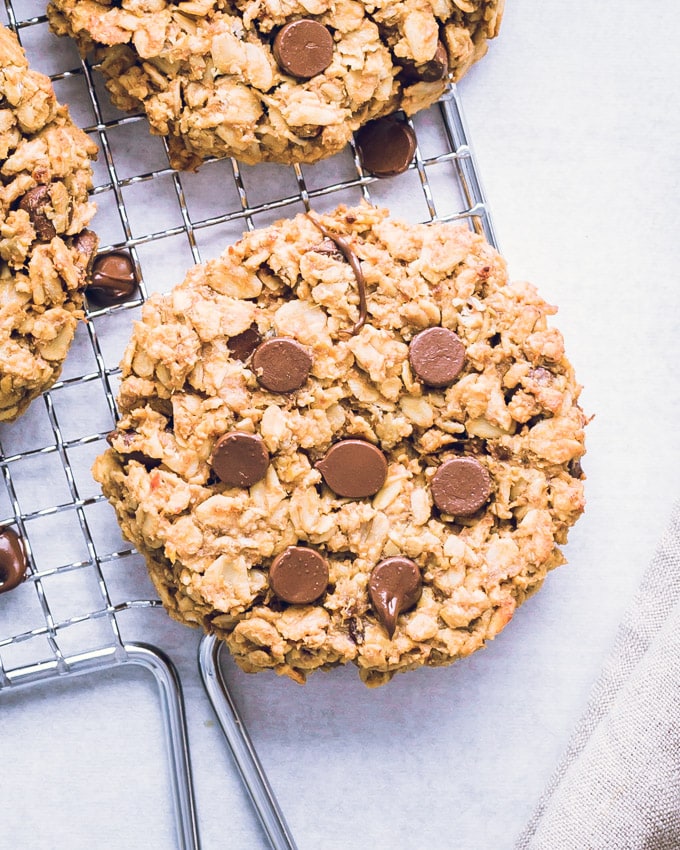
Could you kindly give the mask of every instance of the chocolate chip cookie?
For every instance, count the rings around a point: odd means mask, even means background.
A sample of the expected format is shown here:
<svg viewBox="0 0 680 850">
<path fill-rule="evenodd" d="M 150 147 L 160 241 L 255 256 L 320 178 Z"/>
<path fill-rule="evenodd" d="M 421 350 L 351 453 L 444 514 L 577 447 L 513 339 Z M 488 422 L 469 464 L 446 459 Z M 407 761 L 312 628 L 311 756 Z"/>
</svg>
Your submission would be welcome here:
<svg viewBox="0 0 680 850">
<path fill-rule="evenodd" d="M 583 510 L 584 415 L 578 403 L 579 390 L 559 331 L 548 322 L 554 311 L 529 283 L 509 283 L 503 259 L 487 242 L 463 226 L 445 223 L 412 225 L 391 219 L 386 211 L 366 205 L 322 215 L 312 212 L 248 234 L 217 259 L 192 269 L 171 293 L 150 298 L 124 355 L 119 401 L 121 416 L 107 450 L 95 461 L 94 474 L 117 513 L 123 532 L 144 555 L 152 578 L 170 615 L 222 637 L 244 671 L 271 669 L 303 682 L 310 671 L 353 661 L 368 685 L 384 683 L 398 670 L 447 664 L 480 648 L 509 622 L 515 609 L 563 559 L 559 546 Z"/>
<path fill-rule="evenodd" d="M 448 80 L 458 80 L 487 50 L 487 41 L 499 31 L 504 0 L 455 0 L 443 4 L 425 0 L 369 3 L 364 0 L 286 0 L 282 3 L 262 3 L 257 0 L 197 0 L 112 3 L 108 0 L 51 0 L 47 12 L 54 32 L 73 37 L 84 55 L 89 52 L 99 64 L 114 103 L 122 110 L 145 110 L 153 132 L 168 137 L 172 163 L 175 168 L 194 168 L 206 158 L 230 155 L 250 165 L 262 161 L 311 162 L 339 151 L 362 124 L 401 108 L 409 115 L 433 103 L 441 95 Z"/>
<path fill-rule="evenodd" d="M 86 229 L 95 209 L 87 197 L 92 184 L 91 160 L 98 150 L 88 136 L 73 124 L 67 108 L 58 103 L 48 77 L 29 69 L 26 57 L 13 32 L 0 26 L 0 421 L 14 420 L 34 398 L 56 381 L 82 314 L 82 291 L 87 281 L 87 272 L 99 243 L 94 233 Z"/>
</svg>

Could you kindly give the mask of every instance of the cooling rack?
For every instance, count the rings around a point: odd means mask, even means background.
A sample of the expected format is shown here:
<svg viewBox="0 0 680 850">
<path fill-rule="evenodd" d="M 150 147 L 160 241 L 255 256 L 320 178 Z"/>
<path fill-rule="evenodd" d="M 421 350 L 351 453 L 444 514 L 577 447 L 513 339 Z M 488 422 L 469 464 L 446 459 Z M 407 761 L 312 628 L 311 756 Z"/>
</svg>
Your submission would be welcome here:
<svg viewBox="0 0 680 850">
<path fill-rule="evenodd" d="M 150 136 L 144 116 L 118 113 L 111 105 L 96 68 L 78 56 L 73 44 L 50 34 L 42 3 L 35 0 L 5 0 L 3 21 L 16 32 L 34 68 L 50 75 L 59 100 L 69 105 L 74 120 L 94 139 L 99 149 L 93 196 L 99 210 L 93 225 L 100 237 L 101 250 L 127 249 L 133 259 L 139 286 L 125 303 L 99 310 L 90 304 L 59 382 L 37 399 L 17 424 L 0 424 L 0 529 L 12 525 L 23 538 L 29 564 L 26 579 L 19 587 L 0 596 L 0 694 L 128 664 L 151 671 L 158 686 L 169 762 L 179 848 L 199 847 L 181 685 L 175 669 L 160 648 L 126 640 L 127 612 L 161 609 L 135 553 L 121 537 L 112 510 L 90 477 L 91 462 L 105 447 L 105 437 L 115 425 L 118 365 L 132 325 L 148 295 L 176 284 L 191 265 L 216 255 L 245 231 L 306 210 L 326 211 L 340 203 L 355 204 L 361 199 L 390 208 L 393 214 L 416 222 L 463 220 L 496 245 L 495 235 L 463 117 L 459 93 L 452 85 L 436 106 L 409 119 L 418 143 L 410 170 L 397 177 L 379 180 L 364 172 L 354 144 L 329 160 L 313 165 L 248 167 L 233 160 L 208 161 L 195 173 L 179 173 L 170 168 L 165 140 Z M 205 687 L 269 843 L 278 850 L 295 846 L 219 668 L 220 646 L 210 637 L 200 643 L 199 666 Z"/>
</svg>

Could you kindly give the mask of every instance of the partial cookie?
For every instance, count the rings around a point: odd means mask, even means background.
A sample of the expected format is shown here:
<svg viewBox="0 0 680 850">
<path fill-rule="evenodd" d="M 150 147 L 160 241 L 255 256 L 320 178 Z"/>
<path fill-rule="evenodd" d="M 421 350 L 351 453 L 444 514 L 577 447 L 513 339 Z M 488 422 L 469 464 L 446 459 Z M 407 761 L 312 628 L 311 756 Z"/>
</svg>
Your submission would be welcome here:
<svg viewBox="0 0 680 850">
<path fill-rule="evenodd" d="M 145 556 L 150 574 L 170 615 L 223 637 L 237 661 L 247 672 L 272 668 L 301 682 L 311 670 L 353 661 L 368 684 L 381 684 L 398 670 L 447 664 L 478 649 L 508 623 L 517 607 L 564 558 L 558 548 L 583 510 L 584 415 L 578 404 L 579 390 L 559 332 L 547 323 L 554 311 L 529 283 L 508 283 L 504 260 L 478 234 L 454 224 L 411 225 L 390 219 L 385 211 L 365 205 L 324 215 L 301 215 L 249 234 L 215 260 L 194 268 L 171 293 L 150 298 L 124 355 L 119 403 L 122 417 L 93 469 L 127 536 Z"/>
<path fill-rule="evenodd" d="M 26 57 L 14 34 L 0 26 L 0 420 L 12 420 L 22 413 L 34 397 L 53 384 L 59 375 L 82 312 L 82 291 L 87 282 L 87 272 L 99 244 L 94 233 L 86 229 L 95 209 L 87 195 L 92 186 L 91 161 L 98 150 L 89 137 L 72 123 L 67 107 L 59 105 L 48 77 L 29 69 Z"/>
<path fill-rule="evenodd" d="M 433 103 L 443 93 L 447 79 L 458 80 L 487 50 L 487 41 L 498 34 L 505 0 L 455 0 L 441 4 L 424 0 L 372 3 L 361 0 L 288 0 L 282 3 L 262 3 L 257 0 L 193 0 L 147 3 L 101 0 L 51 0 L 47 12 L 54 32 L 73 36 L 83 54 L 90 52 L 100 66 L 115 105 L 124 110 L 145 110 L 154 133 L 168 136 L 173 167 L 194 168 L 205 158 L 231 155 L 248 164 L 262 161 L 311 162 L 339 151 L 363 123 L 401 108 L 409 115 Z"/>
</svg>

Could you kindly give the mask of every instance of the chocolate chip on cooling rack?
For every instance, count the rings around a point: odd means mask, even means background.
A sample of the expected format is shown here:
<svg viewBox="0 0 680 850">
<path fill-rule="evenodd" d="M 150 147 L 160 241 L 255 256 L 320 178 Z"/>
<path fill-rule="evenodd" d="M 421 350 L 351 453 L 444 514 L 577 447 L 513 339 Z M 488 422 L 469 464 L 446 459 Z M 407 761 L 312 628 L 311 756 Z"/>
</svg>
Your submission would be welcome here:
<svg viewBox="0 0 680 850">
<path fill-rule="evenodd" d="M 300 19 L 284 25 L 275 37 L 272 50 L 276 62 L 285 73 L 300 79 L 309 79 L 323 72 L 332 61 L 334 43 L 330 31 L 321 23 L 312 19 Z"/>
<path fill-rule="evenodd" d="M 435 387 L 443 387 L 452 383 L 462 370 L 465 356 L 465 347 L 457 335 L 451 330 L 441 327 L 431 327 L 420 332 L 412 340 L 409 346 L 409 360 L 415 374 L 424 384 Z"/>
<path fill-rule="evenodd" d="M 362 498 L 374 495 L 380 490 L 386 479 L 388 465 L 384 454 L 378 447 L 364 440 L 356 439 L 346 439 L 333 444 L 322 460 L 318 461 L 315 466 L 322 474 L 328 486 L 338 495 L 351 498 Z"/>
<path fill-rule="evenodd" d="M 301 388 L 307 380 L 312 364 L 312 358 L 304 346 L 295 340 L 287 337 L 276 337 L 265 341 L 258 346 L 253 354 L 252 365 L 259 383 L 267 390 L 277 393 L 289 393 Z"/>
<path fill-rule="evenodd" d="M 13 529 L 7 528 L 0 530 L 0 594 L 15 588 L 23 581 L 27 567 L 27 560 L 21 539 Z"/>
<path fill-rule="evenodd" d="M 325 592 L 329 578 L 329 569 L 326 559 L 312 548 L 298 546 L 290 546 L 274 559 L 270 568 L 269 577 L 271 589 L 281 599 L 292 604 L 308 604 L 314 602 Z"/>
<path fill-rule="evenodd" d="M 449 459 L 440 466 L 431 481 L 431 492 L 433 500 L 438 509 L 444 513 L 459 516 L 471 516 L 487 502 L 491 491 L 491 480 L 487 470 L 476 458 L 464 456 Z"/>
<path fill-rule="evenodd" d="M 220 480 L 228 485 L 238 487 L 249 487 L 261 480 L 265 476 L 269 463 L 269 453 L 261 437 L 255 434 L 238 431 L 234 431 L 224 435 L 217 441 L 212 454 L 211 465 L 213 470 Z"/>
<path fill-rule="evenodd" d="M 384 177 L 397 175 L 407 170 L 413 158 L 416 147 L 416 136 L 411 127 L 394 116 L 390 116 L 369 122 L 356 133 L 356 143 L 363 168 L 375 176 Z"/>
<path fill-rule="evenodd" d="M 385 628 L 391 638 L 395 632 L 398 615 L 414 606 L 418 601 L 422 592 L 422 583 L 420 570 L 417 564 L 410 559 L 402 556 L 392 556 L 377 564 L 372 571 L 368 584 L 369 596 L 376 615 Z"/>
<path fill-rule="evenodd" d="M 39 185 L 32 188 L 24 194 L 19 203 L 19 209 L 23 210 L 28 213 L 37 236 L 41 241 L 49 241 L 56 236 L 56 230 L 53 223 L 48 217 L 45 212 L 45 207 L 51 204 L 51 199 L 49 187 L 45 185 Z"/>
<path fill-rule="evenodd" d="M 87 298 L 102 306 L 109 306 L 121 303 L 131 297 L 137 287 L 137 279 L 132 258 L 127 251 L 110 251 L 97 256 L 93 264 L 90 283 L 86 290 Z"/>
</svg>

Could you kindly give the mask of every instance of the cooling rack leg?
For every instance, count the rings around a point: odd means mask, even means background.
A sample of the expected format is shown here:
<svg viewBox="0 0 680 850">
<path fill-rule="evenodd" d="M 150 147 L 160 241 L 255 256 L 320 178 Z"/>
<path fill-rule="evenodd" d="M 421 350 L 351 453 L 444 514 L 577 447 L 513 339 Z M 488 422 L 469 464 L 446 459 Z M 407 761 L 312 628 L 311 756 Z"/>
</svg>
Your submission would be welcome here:
<svg viewBox="0 0 680 850">
<path fill-rule="evenodd" d="M 171 661 L 157 648 L 142 643 L 127 643 L 71 658 L 67 667 L 53 662 L 26 668 L 9 677 L 5 676 L 3 685 L 7 690 L 28 687 L 41 683 L 45 684 L 114 668 L 129 664 L 135 664 L 144 668 L 154 676 L 158 686 L 167 751 L 171 768 L 171 782 L 176 821 L 177 847 L 181 850 L 200 850 L 197 826 L 182 689 L 179 677 Z"/>
<path fill-rule="evenodd" d="M 273 850 L 297 850 L 297 846 L 276 800 L 249 736 L 227 687 L 219 662 L 220 642 L 213 636 L 204 636 L 199 647 L 199 667 L 204 686 L 222 728 L 243 781 Z"/>
<path fill-rule="evenodd" d="M 195 809 L 183 699 L 180 680 L 174 667 L 168 658 L 156 648 L 145 644 L 133 643 L 125 645 L 128 662 L 140 665 L 152 673 L 159 687 L 162 713 L 168 753 L 171 765 L 171 776 L 175 806 L 178 845 L 181 850 L 199 850 L 199 842 Z"/>
</svg>

